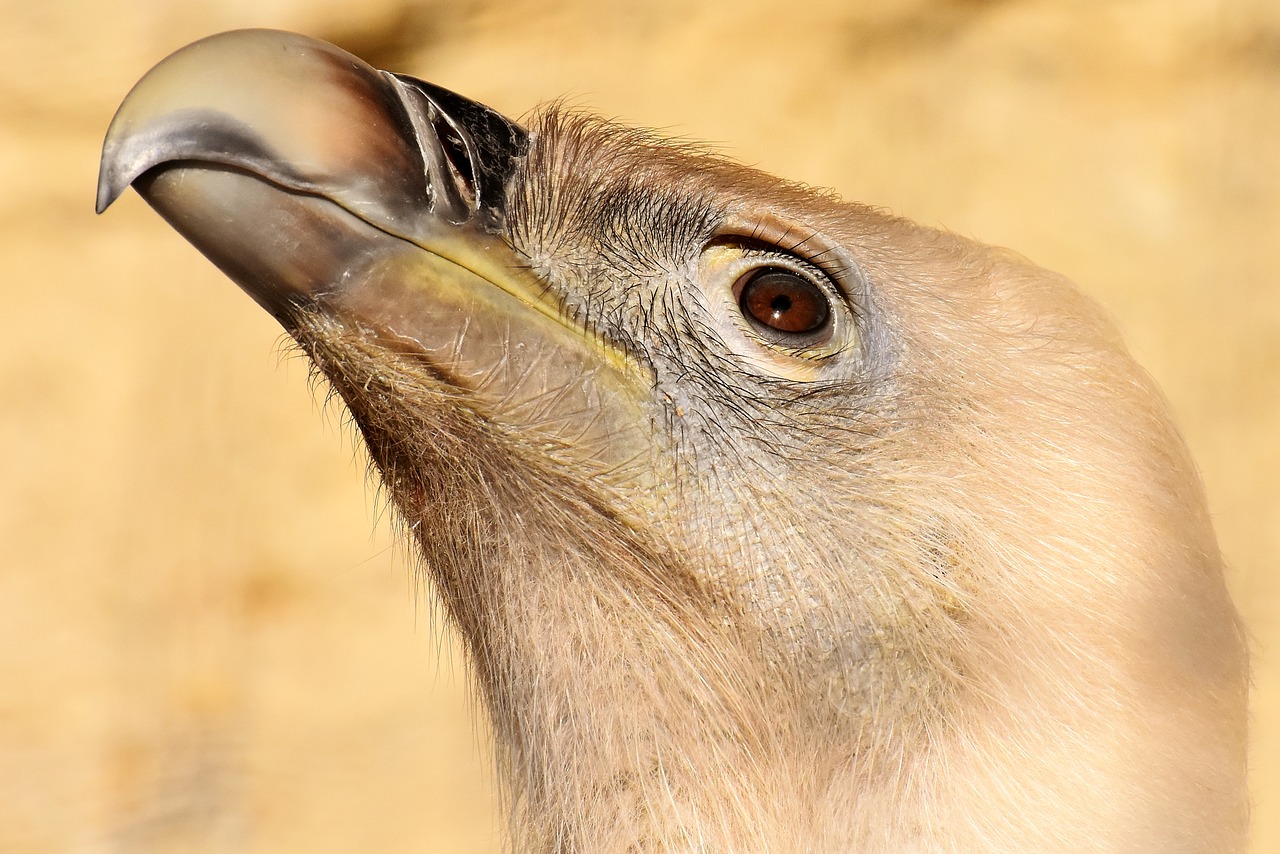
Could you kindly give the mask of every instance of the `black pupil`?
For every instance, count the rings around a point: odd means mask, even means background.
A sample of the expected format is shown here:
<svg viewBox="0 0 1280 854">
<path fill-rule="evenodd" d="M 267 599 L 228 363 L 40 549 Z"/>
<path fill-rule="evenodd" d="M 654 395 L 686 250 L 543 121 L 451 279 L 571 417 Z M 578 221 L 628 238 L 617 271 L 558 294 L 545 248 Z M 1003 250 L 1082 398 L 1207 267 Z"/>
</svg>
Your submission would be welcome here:
<svg viewBox="0 0 1280 854">
<path fill-rule="evenodd" d="M 747 317 L 770 330 L 796 335 L 816 332 L 826 326 L 830 318 L 830 308 L 825 293 L 813 282 L 796 272 L 779 268 L 764 268 L 750 275 L 739 294 L 739 305 Z"/>
</svg>

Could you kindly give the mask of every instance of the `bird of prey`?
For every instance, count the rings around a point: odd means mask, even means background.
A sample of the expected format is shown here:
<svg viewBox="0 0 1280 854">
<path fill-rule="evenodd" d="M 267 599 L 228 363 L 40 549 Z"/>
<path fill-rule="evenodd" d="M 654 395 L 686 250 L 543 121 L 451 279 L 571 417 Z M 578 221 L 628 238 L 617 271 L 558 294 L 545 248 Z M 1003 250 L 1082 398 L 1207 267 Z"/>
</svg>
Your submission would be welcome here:
<svg viewBox="0 0 1280 854">
<path fill-rule="evenodd" d="M 348 407 L 388 494 L 468 651 L 476 692 L 494 730 L 512 849 L 523 852 L 1227 852 L 1243 848 L 1246 654 L 1195 468 L 1151 379 L 1135 365 L 1102 312 L 1065 281 L 1017 256 L 737 165 L 709 152 L 550 105 L 517 121 L 414 77 L 378 71 L 335 46 L 282 31 L 237 31 L 191 44 L 160 63 L 127 96 L 105 137 L 98 210 L 129 186 L 281 323 Z"/>
</svg>

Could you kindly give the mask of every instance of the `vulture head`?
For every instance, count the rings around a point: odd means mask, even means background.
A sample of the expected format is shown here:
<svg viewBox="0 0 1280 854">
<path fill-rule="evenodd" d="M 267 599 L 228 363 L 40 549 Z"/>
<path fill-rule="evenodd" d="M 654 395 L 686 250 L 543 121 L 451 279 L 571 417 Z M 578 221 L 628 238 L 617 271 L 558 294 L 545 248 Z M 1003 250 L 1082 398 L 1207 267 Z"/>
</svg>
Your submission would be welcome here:
<svg viewBox="0 0 1280 854">
<path fill-rule="evenodd" d="M 469 652 L 477 694 L 493 728 L 514 850 L 537 852 L 696 851 L 915 852 L 1237 852 L 1243 844 L 1246 656 L 1197 474 L 1162 399 L 1101 312 L 1067 282 L 1017 256 L 757 172 L 690 146 L 548 105 L 515 122 L 457 94 L 410 77 L 378 71 L 334 46 L 290 33 L 242 30 L 183 48 L 147 74 L 125 100 L 106 135 L 98 210 L 130 186 L 283 325 L 350 410 L 388 494 Z"/>
</svg>

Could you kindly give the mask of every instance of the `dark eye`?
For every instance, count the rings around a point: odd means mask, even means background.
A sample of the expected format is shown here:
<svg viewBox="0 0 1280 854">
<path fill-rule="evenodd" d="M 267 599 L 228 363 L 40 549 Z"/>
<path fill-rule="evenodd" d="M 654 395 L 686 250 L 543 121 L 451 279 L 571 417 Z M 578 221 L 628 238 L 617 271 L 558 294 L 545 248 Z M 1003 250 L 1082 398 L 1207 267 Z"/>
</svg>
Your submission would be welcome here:
<svg viewBox="0 0 1280 854">
<path fill-rule="evenodd" d="M 765 267 L 751 271 L 742 277 L 735 286 L 740 309 L 754 327 L 772 341 L 791 346 L 810 346 L 822 343 L 830 336 L 832 329 L 831 308 L 826 293 L 809 278 L 792 270 L 780 267 Z"/>
</svg>

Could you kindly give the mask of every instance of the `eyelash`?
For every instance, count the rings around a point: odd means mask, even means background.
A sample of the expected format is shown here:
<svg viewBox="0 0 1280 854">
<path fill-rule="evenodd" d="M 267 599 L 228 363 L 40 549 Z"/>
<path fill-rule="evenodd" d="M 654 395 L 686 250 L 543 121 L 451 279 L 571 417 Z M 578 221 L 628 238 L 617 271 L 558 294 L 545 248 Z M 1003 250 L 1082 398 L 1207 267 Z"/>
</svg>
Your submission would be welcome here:
<svg viewBox="0 0 1280 854">
<path fill-rule="evenodd" d="M 833 298 L 843 298 L 843 292 L 836 283 L 836 276 L 811 260 L 796 254 L 786 248 L 747 237 L 732 236 L 715 238 L 706 247 L 729 246 L 738 250 L 745 260 L 761 261 L 760 266 L 794 267 L 797 271 L 810 277 Z"/>
</svg>

